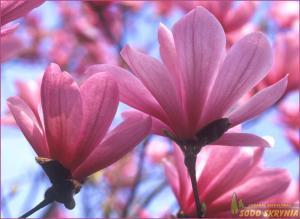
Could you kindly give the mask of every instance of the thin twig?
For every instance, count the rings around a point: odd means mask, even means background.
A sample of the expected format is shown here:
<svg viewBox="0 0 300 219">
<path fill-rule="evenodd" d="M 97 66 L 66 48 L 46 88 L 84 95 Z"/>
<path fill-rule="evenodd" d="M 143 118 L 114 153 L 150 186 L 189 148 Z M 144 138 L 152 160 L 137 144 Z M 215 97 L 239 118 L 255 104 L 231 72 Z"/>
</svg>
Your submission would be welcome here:
<svg viewBox="0 0 300 219">
<path fill-rule="evenodd" d="M 37 211 L 43 208 L 49 204 L 53 202 L 54 201 L 50 199 L 46 199 L 46 198 L 42 201 L 36 206 L 24 214 L 20 217 L 18 218 L 25 218 L 31 215 Z"/>
<path fill-rule="evenodd" d="M 163 181 L 151 192 L 149 194 L 142 202 L 138 209 L 137 209 L 135 214 L 134 215 L 138 214 L 140 212 L 148 206 L 156 196 L 157 195 L 161 192 L 166 188 L 168 184 L 166 180 Z"/>
<path fill-rule="evenodd" d="M 100 22 L 101 22 L 103 29 L 106 35 L 114 45 L 115 43 L 118 51 L 119 52 L 121 51 L 123 46 L 121 42 L 121 39 L 118 43 L 114 36 L 111 30 L 107 25 L 106 23 L 107 21 L 104 15 L 103 14 L 104 10 L 100 10 L 97 14 Z"/>
<path fill-rule="evenodd" d="M 127 217 L 128 213 L 129 210 L 134 199 L 140 182 L 142 177 L 143 165 L 144 167 L 145 149 L 146 147 L 148 142 L 148 138 L 147 137 L 143 143 L 139 156 L 138 169 L 136 175 L 135 180 L 131 188 L 130 194 L 125 206 L 122 213 L 122 217 Z"/>
</svg>

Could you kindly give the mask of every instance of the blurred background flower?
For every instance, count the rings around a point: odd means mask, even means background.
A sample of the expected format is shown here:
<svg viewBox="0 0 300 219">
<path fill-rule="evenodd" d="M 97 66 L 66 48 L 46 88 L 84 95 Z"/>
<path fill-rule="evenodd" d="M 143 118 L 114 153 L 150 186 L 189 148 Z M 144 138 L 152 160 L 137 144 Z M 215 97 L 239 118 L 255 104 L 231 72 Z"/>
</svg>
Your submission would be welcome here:
<svg viewBox="0 0 300 219">
<path fill-rule="evenodd" d="M 273 48 L 275 60 L 270 72 L 263 81 L 244 97 L 244 101 L 264 88 L 273 84 L 289 74 L 288 88 L 283 98 L 274 106 L 258 117 L 243 124 L 243 131 L 265 136 L 272 136 L 274 140 L 274 148 L 266 149 L 262 158 L 266 167 L 278 167 L 286 169 L 293 180 L 299 180 L 299 24 L 299 2 L 295 1 L 258 2 L 212 1 L 45 1 L 30 1 L 31 4 L 19 13 L 13 12 L 15 16 L 2 20 L 5 13 L 1 13 L 1 135 L 1 216 L 6 218 L 19 216 L 32 207 L 43 198 L 43 193 L 49 186 L 49 182 L 40 168 L 33 160 L 34 153 L 9 114 L 6 105 L 6 98 L 16 95 L 28 102 L 36 114 L 40 112 L 40 76 L 50 62 L 55 62 L 72 75 L 79 83 L 85 79 L 84 71 L 91 65 L 104 63 L 115 64 L 127 68 L 119 53 L 126 43 L 154 57 L 159 57 L 159 48 L 156 35 L 160 22 L 169 28 L 186 13 L 198 5 L 205 7 L 216 16 L 225 30 L 228 47 L 245 35 L 256 30 L 262 31 L 269 36 Z M 163 158 L 172 158 L 172 146 L 167 138 L 151 136 L 115 165 L 90 176 L 80 194 L 75 197 L 78 206 L 73 210 L 67 212 L 58 205 L 52 205 L 36 213 L 32 217 L 117 217 L 121 216 L 142 217 L 164 217 L 177 214 L 180 206 L 167 182 L 162 163 Z M 131 108 L 126 105 L 120 104 L 111 128 L 121 123 L 121 113 Z M 7 6 L 10 1 L 1 1 L 1 11 Z M 14 4 L 8 11 L 17 9 Z"/>
</svg>

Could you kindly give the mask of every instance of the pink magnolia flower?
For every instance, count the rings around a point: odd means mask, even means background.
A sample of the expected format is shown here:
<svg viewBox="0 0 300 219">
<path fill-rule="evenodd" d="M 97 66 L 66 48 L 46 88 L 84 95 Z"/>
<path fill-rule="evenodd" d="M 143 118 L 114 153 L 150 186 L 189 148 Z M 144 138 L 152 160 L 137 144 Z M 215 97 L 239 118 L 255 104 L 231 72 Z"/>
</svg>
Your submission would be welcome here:
<svg viewBox="0 0 300 219">
<path fill-rule="evenodd" d="M 15 31 L 18 26 L 17 24 L 8 24 L 8 23 L 25 15 L 33 9 L 44 3 L 44 0 L 17 1 L 7 1 L 3 0 L 1 3 L 1 33 L 0 35 L 2 39 L 1 46 L 1 58 L 0 62 L 3 62 L 17 55 L 25 47 L 19 38 L 15 36 L 10 35 Z"/>
<path fill-rule="evenodd" d="M 164 139 L 161 137 L 160 137 L 155 136 L 151 137 L 148 144 L 147 143 L 146 151 L 145 151 L 148 158 L 152 163 L 161 163 L 162 159 L 166 157 L 168 155 L 170 146 L 166 139 Z"/>
<path fill-rule="evenodd" d="M 7 30 L 6 27 L 2 26 L 8 23 L 25 15 L 33 9 L 39 6 L 45 2 L 44 0 L 40 0 L 20 1 L 12 1 L 5 0 L 1 1 L 1 35 L 6 34 Z M 10 25 L 9 30 L 11 27 Z"/>
<path fill-rule="evenodd" d="M 204 127 L 212 122 L 222 118 L 228 118 L 232 127 L 256 116 L 278 100 L 284 92 L 287 84 L 287 76 L 275 84 L 261 91 L 242 106 L 237 106 L 238 100 L 260 81 L 265 77 L 272 64 L 272 50 L 269 42 L 262 33 L 253 33 L 246 36 L 236 43 L 225 54 L 225 34 L 221 25 L 213 15 L 202 7 L 197 7 L 182 18 L 174 25 L 171 33 L 165 26 L 160 25 L 158 35 L 160 54 L 163 63 L 128 46 L 123 49 L 121 54 L 133 73 L 119 67 L 108 65 L 96 65 L 89 68 L 86 74 L 92 74 L 103 71 L 108 71 L 115 79 L 119 85 L 121 101 L 143 112 L 152 116 L 152 132 L 163 136 L 166 130 L 182 140 L 189 140 L 194 139 L 196 134 Z M 225 133 L 218 141 L 219 145 L 244 145 L 267 146 L 267 142 L 255 135 L 239 133 Z"/>
<path fill-rule="evenodd" d="M 286 134 L 285 132 L 286 137 L 290 143 L 293 147 L 294 150 L 298 153 L 300 153 L 300 144 L 299 137 L 300 139 L 299 131 L 299 127 L 298 130 L 294 130 L 290 129 L 286 130 Z"/>
<path fill-rule="evenodd" d="M 1 36 L 1 53 L 0 62 L 2 63 L 12 58 L 17 56 L 24 48 L 24 45 L 20 38 L 14 35 L 9 35 L 7 36 Z"/>
<path fill-rule="evenodd" d="M 40 96 L 41 78 L 40 76 L 37 80 L 33 80 L 25 81 L 19 80 L 15 81 L 15 85 L 17 92 L 17 96 L 21 98 L 24 102 L 26 102 L 34 114 L 38 117 L 38 109 L 40 102 L 41 104 Z M 10 112 L 8 111 L 1 119 L 1 124 L 11 125 L 15 125 L 16 124 L 14 119 Z"/>
<path fill-rule="evenodd" d="M 237 2 L 231 1 L 195 1 L 194 5 L 201 5 L 208 9 L 211 13 L 215 15 L 222 25 L 226 34 L 240 29 L 250 21 L 256 11 L 257 5 L 258 7 L 259 2 L 255 1 L 243 1 L 238 3 L 238 6 L 233 4 Z"/>
<path fill-rule="evenodd" d="M 288 203 L 293 204 L 299 202 L 299 188 L 292 180 L 287 170 L 275 168 L 265 168 L 262 163 L 263 148 L 251 147 L 231 147 L 210 145 L 203 148 L 198 155 L 197 165 L 196 169 L 197 173 L 199 196 L 202 203 L 205 203 L 206 207 L 205 217 L 231 217 L 230 206 L 233 193 L 236 193 L 238 197 L 242 199 L 245 205 L 259 203 Z M 185 216 L 196 217 L 196 210 L 191 186 L 189 180 L 188 173 L 184 165 L 184 159 L 183 154 L 177 145 L 174 144 L 174 163 L 165 159 L 165 172 L 169 183 Z"/>
<path fill-rule="evenodd" d="M 106 75 L 97 74 L 87 80 L 79 87 L 67 72 L 61 72 L 60 68 L 55 64 L 51 64 L 47 69 L 44 75 L 41 87 L 41 100 L 43 112 L 44 123 L 37 122 L 42 119 L 33 113 L 28 102 L 18 97 L 10 97 L 8 100 L 8 105 L 17 123 L 25 136 L 32 146 L 38 156 L 52 159 L 57 161 L 70 171 L 74 179 L 81 181 L 85 179 L 90 174 L 106 167 L 119 159 L 129 151 L 148 134 L 151 123 L 150 117 L 130 117 L 108 133 L 108 129 L 116 112 L 118 104 L 118 89 L 116 83 Z"/>
<path fill-rule="evenodd" d="M 276 37 L 273 50 L 275 55 L 275 61 L 273 66 L 269 74 L 255 87 L 253 91 L 254 93 L 264 88 L 277 82 L 283 78 L 289 73 L 289 79 L 287 87 L 285 94 L 295 90 L 299 90 L 300 77 L 299 72 L 299 32 L 294 31 L 290 31 L 290 32 L 278 34 Z"/>
<path fill-rule="evenodd" d="M 274 19 L 278 25 L 282 28 L 288 28 L 292 26 L 295 21 L 299 20 L 299 2 L 295 1 L 276 1 L 271 3 L 270 16 L 270 17 Z"/>
<path fill-rule="evenodd" d="M 282 122 L 285 126 L 285 134 L 287 138 L 295 150 L 296 152 L 300 153 L 300 149 L 299 132 L 300 125 L 299 108 L 299 101 L 298 104 L 286 103 L 280 106 L 280 118 Z"/>
<path fill-rule="evenodd" d="M 107 180 L 109 184 L 113 189 L 125 187 L 131 187 L 134 182 L 136 177 L 136 173 L 138 168 L 136 159 L 135 158 L 132 153 L 127 155 L 117 162 L 105 169 L 103 174 L 105 179 Z"/>
<path fill-rule="evenodd" d="M 158 13 L 165 15 L 172 9 L 176 6 L 180 7 L 183 11 L 187 12 L 200 5 L 204 7 L 212 13 L 219 21 L 222 25 L 226 33 L 227 34 L 233 31 L 236 31 L 240 29 L 249 22 L 249 21 L 253 16 L 257 8 L 258 2 L 254 1 L 243 1 L 238 3 L 238 5 L 234 5 L 235 1 L 158 1 L 157 3 Z"/>
</svg>

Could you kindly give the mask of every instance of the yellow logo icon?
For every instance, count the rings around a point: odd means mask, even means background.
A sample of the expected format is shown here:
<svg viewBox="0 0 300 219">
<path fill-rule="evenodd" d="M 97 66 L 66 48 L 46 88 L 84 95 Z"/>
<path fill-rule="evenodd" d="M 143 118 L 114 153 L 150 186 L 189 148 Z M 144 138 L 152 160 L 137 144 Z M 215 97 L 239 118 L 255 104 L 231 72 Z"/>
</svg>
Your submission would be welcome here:
<svg viewBox="0 0 300 219">
<path fill-rule="evenodd" d="M 239 211 L 239 210 L 244 208 L 244 204 L 242 199 L 238 199 L 237 195 L 235 194 L 237 193 L 233 193 L 231 203 L 231 211 L 232 215 L 237 215 Z"/>
</svg>

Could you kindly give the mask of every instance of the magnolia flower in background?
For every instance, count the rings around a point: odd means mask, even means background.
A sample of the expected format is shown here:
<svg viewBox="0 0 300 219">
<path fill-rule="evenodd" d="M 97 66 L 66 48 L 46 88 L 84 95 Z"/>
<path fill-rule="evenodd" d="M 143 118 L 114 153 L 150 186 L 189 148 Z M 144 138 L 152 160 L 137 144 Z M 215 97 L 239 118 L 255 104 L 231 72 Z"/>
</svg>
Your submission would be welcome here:
<svg viewBox="0 0 300 219">
<path fill-rule="evenodd" d="M 8 1 L 2 0 L 1 3 L 1 57 L 0 62 L 4 62 L 13 57 L 17 55 L 24 47 L 23 43 L 20 38 L 12 35 L 18 26 L 17 24 L 8 24 L 8 23 L 21 17 L 25 15 L 29 12 L 36 7 L 40 6 L 45 1 L 43 0 L 18 1 Z"/>
<path fill-rule="evenodd" d="M 241 29 L 248 23 L 255 13 L 259 2 L 255 1 L 242 1 L 237 3 L 234 1 L 158 1 L 156 2 L 158 9 L 158 13 L 165 15 L 175 6 L 180 7 L 185 13 L 193 9 L 197 6 L 203 6 L 215 16 L 219 21 L 223 27 L 226 35 L 236 31 L 238 32 Z"/>
<path fill-rule="evenodd" d="M 159 164 L 169 153 L 170 146 L 169 145 L 169 141 L 165 138 L 158 136 L 154 136 L 152 137 L 151 137 L 147 145 L 146 150 L 146 154 L 149 160 L 150 161 L 155 164 Z"/>
<path fill-rule="evenodd" d="M 1 36 L 6 35 L 12 28 L 12 26 L 6 27 L 4 27 L 4 25 L 25 15 L 31 11 L 33 9 L 39 6 L 45 2 L 45 0 L 40 0 L 20 1 L 16 1 L 2 0 L 1 3 Z M 17 27 L 15 25 L 13 29 Z"/>
<path fill-rule="evenodd" d="M 253 87 L 266 76 L 272 65 L 272 50 L 269 42 L 262 33 L 252 33 L 243 38 L 236 43 L 225 54 L 225 34 L 221 25 L 213 15 L 202 7 L 197 7 L 182 18 L 174 25 L 171 32 L 163 25 L 159 26 L 158 35 L 160 54 L 163 64 L 155 58 L 143 54 L 128 46 L 123 49 L 121 54 L 133 73 L 119 67 L 108 65 L 98 65 L 92 66 L 87 70 L 87 74 L 91 75 L 98 72 L 107 71 L 119 85 L 121 101 L 144 113 L 153 116 L 152 132 L 163 136 L 166 130 L 180 140 L 189 140 L 194 139 L 201 129 L 209 124 L 222 118 L 228 118 L 232 127 L 256 116 L 277 101 L 285 91 L 287 83 L 287 77 L 258 93 L 242 106 L 236 106 L 237 101 Z M 219 145 L 252 146 L 268 146 L 267 142 L 255 135 L 239 133 L 226 133 L 215 143 Z M 139 112 L 132 112 L 132 114 L 139 114 Z"/>
<path fill-rule="evenodd" d="M 131 187 L 136 177 L 137 167 L 137 161 L 133 155 L 134 154 L 128 154 L 117 162 L 110 166 L 104 170 L 103 176 L 114 189 L 117 188 Z"/>
<path fill-rule="evenodd" d="M 285 135 L 293 147 L 296 152 L 300 153 L 299 131 L 300 127 L 299 104 L 299 101 L 297 104 L 289 103 L 285 103 L 281 105 L 280 105 L 279 109 L 280 113 L 280 118 L 281 122 L 285 125 Z"/>
<path fill-rule="evenodd" d="M 41 104 L 40 95 L 40 90 L 42 77 L 38 77 L 38 79 L 36 80 L 31 80 L 25 81 L 19 80 L 15 81 L 15 87 L 17 91 L 17 96 L 27 103 L 31 110 L 35 115 L 38 119 L 38 109 L 40 102 Z M 1 124 L 11 125 L 15 125 L 15 121 L 12 116 L 10 112 L 7 112 L 1 119 Z"/>
<path fill-rule="evenodd" d="M 275 40 L 273 49 L 275 56 L 274 60 L 274 64 L 270 72 L 252 91 L 253 94 L 277 82 L 283 78 L 288 74 L 289 75 L 289 79 L 287 87 L 285 94 L 286 94 L 292 91 L 299 90 L 300 77 L 299 72 L 299 32 L 293 31 L 277 34 Z"/>
<path fill-rule="evenodd" d="M 194 5 L 200 5 L 204 7 L 210 11 L 219 21 L 224 29 L 225 33 L 227 34 L 232 32 L 237 31 L 242 28 L 249 22 L 255 13 L 256 9 L 260 2 L 256 1 L 242 1 L 235 5 L 236 1 L 195 1 Z"/>
<path fill-rule="evenodd" d="M 43 115 L 35 115 L 31 108 L 29 103 L 19 97 L 10 97 L 7 101 L 9 107 L 18 125 L 29 142 L 39 157 L 38 162 L 43 166 L 44 161 L 53 160 L 59 164 L 52 164 L 55 166 L 61 165 L 70 178 L 82 183 L 86 177 L 93 173 L 106 167 L 118 160 L 128 152 L 148 134 L 151 124 L 151 118 L 141 116 L 128 118 L 111 131 L 108 131 L 117 109 L 119 100 L 118 95 L 118 88 L 115 82 L 104 74 L 97 74 L 87 80 L 79 87 L 67 72 L 61 72 L 60 68 L 55 64 L 51 64 L 46 70 L 42 81 L 41 90 L 41 99 Z M 46 172 L 53 184 L 53 178 Z"/>
<path fill-rule="evenodd" d="M 293 147 L 294 150 L 298 153 L 300 153 L 300 144 L 299 139 L 300 137 L 299 132 L 299 128 L 296 130 L 288 130 L 290 129 L 286 130 L 286 131 L 285 135 L 288 140 Z"/>
<path fill-rule="evenodd" d="M 275 168 L 265 168 L 262 163 L 263 148 L 251 147 L 231 147 L 210 145 L 203 148 L 198 156 L 196 172 L 197 172 L 199 195 L 206 208 L 205 217 L 231 217 L 230 206 L 231 200 L 234 193 L 247 204 L 264 203 L 299 203 L 299 189 L 297 183 L 293 182 L 287 171 L 287 170 Z M 196 217 L 196 210 L 193 197 L 192 190 L 188 177 L 188 173 L 184 165 L 184 156 L 178 146 L 174 144 L 173 161 L 169 160 L 165 160 L 165 172 L 169 183 L 180 206 L 181 212 L 185 217 Z"/>
<path fill-rule="evenodd" d="M 269 16 L 273 19 L 274 19 L 277 24 L 279 27 L 284 28 L 289 28 L 293 26 L 295 22 L 299 21 L 299 2 L 297 1 L 274 1 L 271 3 L 271 7 Z"/>
<path fill-rule="evenodd" d="M 50 60 L 60 63 L 71 72 L 81 75 L 89 65 L 96 63 L 106 63 L 115 64 L 119 62 L 114 49 L 115 45 L 111 45 L 105 34 L 105 29 L 99 28 L 98 19 L 95 12 L 90 9 L 86 4 L 79 4 L 78 7 L 73 7 L 75 3 L 65 2 L 63 1 L 58 3 L 59 10 L 61 18 L 64 22 L 64 27 L 50 32 L 51 34 L 52 46 L 50 50 Z M 71 60 L 77 60 L 75 61 L 69 61 Z"/>
<path fill-rule="evenodd" d="M 16 56 L 24 49 L 24 45 L 20 38 L 14 35 L 11 35 L 7 36 L 1 37 L 1 53 L 0 62 L 2 63 Z"/>
</svg>

